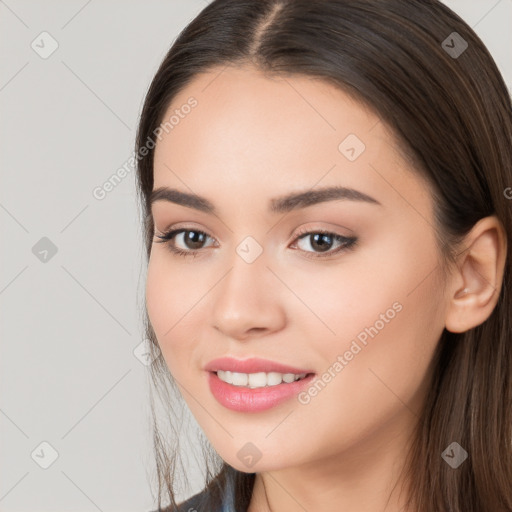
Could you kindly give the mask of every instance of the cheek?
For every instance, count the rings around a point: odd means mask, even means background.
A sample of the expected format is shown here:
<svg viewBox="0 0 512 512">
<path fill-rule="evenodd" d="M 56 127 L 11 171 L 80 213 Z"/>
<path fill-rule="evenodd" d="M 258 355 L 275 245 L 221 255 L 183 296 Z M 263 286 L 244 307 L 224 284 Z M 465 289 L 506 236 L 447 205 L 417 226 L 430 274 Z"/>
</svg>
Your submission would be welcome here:
<svg viewBox="0 0 512 512">
<path fill-rule="evenodd" d="M 155 255 L 153 250 L 148 267 L 146 282 L 146 303 L 149 318 L 160 343 L 163 341 L 162 334 L 172 326 L 171 317 L 173 309 L 169 307 L 169 301 L 172 300 L 172 294 L 169 293 L 170 287 L 169 288 L 170 274 L 164 273 L 159 258 Z"/>
<path fill-rule="evenodd" d="M 319 348 L 325 351 L 343 349 L 344 340 L 348 340 L 379 320 L 380 314 L 384 314 L 389 310 L 388 316 L 392 318 L 397 307 L 393 308 L 394 303 L 403 301 L 414 280 L 414 276 L 407 276 L 408 268 L 401 263 L 395 252 L 396 247 L 386 248 L 386 240 L 383 236 L 381 241 L 373 242 L 371 247 L 364 246 L 342 257 L 334 265 L 310 264 L 297 265 L 287 269 L 280 269 L 279 275 L 300 301 L 290 300 L 288 306 L 293 306 L 295 315 L 292 319 L 301 323 L 307 330 L 307 336 L 311 343 L 319 343 Z M 410 261 L 407 254 L 401 259 Z"/>
<path fill-rule="evenodd" d="M 148 316 L 158 341 L 163 356 L 172 374 L 181 366 L 193 344 L 191 340 L 193 335 L 192 313 L 191 308 L 197 301 L 200 294 L 194 290 L 192 280 L 170 266 L 168 259 L 155 252 L 151 255 L 146 280 L 146 301 Z"/>
<path fill-rule="evenodd" d="M 427 255 L 412 258 L 411 251 L 404 246 L 401 253 L 393 251 L 388 259 L 383 251 L 372 262 L 367 261 L 364 268 L 372 270 L 359 273 L 355 271 L 343 275 L 343 284 L 352 285 L 352 289 L 329 286 L 327 295 L 334 303 L 317 311 L 336 333 L 336 337 L 310 336 L 310 343 L 315 343 L 315 352 L 322 355 L 324 366 L 317 385 L 309 388 L 300 398 L 301 407 L 295 427 L 317 441 L 315 449 L 327 455 L 336 446 L 341 449 L 390 423 L 393 418 L 407 417 L 412 419 L 418 413 L 425 388 L 427 374 L 432 356 L 442 331 L 442 322 L 438 314 L 437 297 L 440 292 L 433 276 L 426 277 L 435 265 Z M 320 425 L 317 418 L 322 418 Z"/>
<path fill-rule="evenodd" d="M 335 363 L 339 355 L 344 356 L 343 369 L 338 365 L 335 379 L 330 392 L 326 392 L 318 402 L 326 406 L 329 399 L 336 400 L 343 395 L 343 407 L 347 406 L 345 413 L 359 411 L 363 415 L 370 411 L 385 410 L 413 398 L 417 390 L 422 384 L 443 328 L 440 303 L 442 292 L 435 271 L 437 259 L 433 246 L 428 245 L 429 240 L 413 240 L 411 236 L 405 236 L 387 244 L 383 241 L 376 252 L 371 251 L 351 266 L 351 272 L 343 274 L 339 287 L 330 286 L 328 296 L 336 303 L 336 308 L 329 308 L 325 317 L 337 335 L 326 345 L 322 346 L 328 368 Z"/>
</svg>

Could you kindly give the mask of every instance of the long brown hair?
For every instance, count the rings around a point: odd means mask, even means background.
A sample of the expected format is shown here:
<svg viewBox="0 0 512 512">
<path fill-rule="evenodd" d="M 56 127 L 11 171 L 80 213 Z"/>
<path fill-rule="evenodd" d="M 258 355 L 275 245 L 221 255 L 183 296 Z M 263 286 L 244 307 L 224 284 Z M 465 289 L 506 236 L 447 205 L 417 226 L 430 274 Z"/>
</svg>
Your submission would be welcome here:
<svg viewBox="0 0 512 512">
<path fill-rule="evenodd" d="M 458 15 L 436 0 L 214 0 L 182 31 L 166 55 L 147 92 L 139 124 L 136 145 L 138 157 L 137 182 L 148 260 L 150 255 L 154 230 L 148 200 L 153 187 L 153 148 L 148 146 L 172 99 L 198 74 L 216 66 L 250 64 L 270 75 L 297 74 L 320 78 L 335 85 L 373 110 L 392 129 L 414 172 L 424 177 L 432 187 L 435 206 L 435 227 L 442 272 L 454 263 L 465 236 L 480 218 L 496 214 L 510 241 L 512 237 L 511 204 L 504 193 L 512 184 L 512 111 L 510 95 L 495 62 L 479 37 Z M 512 512 L 512 422 L 511 247 L 508 243 L 503 284 L 498 302 L 488 320 L 464 333 L 443 332 L 435 352 L 431 384 L 404 470 L 410 481 L 410 510 L 440 512 Z M 237 471 L 207 450 L 206 483 L 213 489 L 203 510 L 213 509 L 221 499 L 221 490 L 227 485 L 235 485 L 235 510 L 245 510 L 250 501 L 255 475 Z M 159 508 L 164 494 L 175 507 L 176 449 L 158 426 L 153 413 Z M 151 377 L 165 404 L 171 406 L 170 390 L 177 391 L 162 356 L 151 365 Z M 470 456 L 456 471 L 440 457 L 444 449 L 456 440 Z M 156 356 L 158 344 L 144 307 L 145 333 Z M 144 146 L 150 150 L 142 155 Z"/>
</svg>

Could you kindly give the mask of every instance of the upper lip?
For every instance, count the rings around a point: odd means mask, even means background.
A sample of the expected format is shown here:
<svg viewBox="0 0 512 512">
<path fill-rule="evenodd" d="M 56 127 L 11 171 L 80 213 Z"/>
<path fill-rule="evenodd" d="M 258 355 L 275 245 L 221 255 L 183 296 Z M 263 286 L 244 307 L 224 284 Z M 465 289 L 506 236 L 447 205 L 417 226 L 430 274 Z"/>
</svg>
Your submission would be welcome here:
<svg viewBox="0 0 512 512">
<path fill-rule="evenodd" d="M 210 361 L 204 368 L 205 370 L 213 372 L 220 371 L 218 370 L 243 373 L 274 372 L 286 374 L 287 373 L 296 374 L 315 373 L 308 369 L 302 369 L 286 365 L 273 361 L 255 357 L 242 360 L 229 357 L 222 357 Z"/>
</svg>

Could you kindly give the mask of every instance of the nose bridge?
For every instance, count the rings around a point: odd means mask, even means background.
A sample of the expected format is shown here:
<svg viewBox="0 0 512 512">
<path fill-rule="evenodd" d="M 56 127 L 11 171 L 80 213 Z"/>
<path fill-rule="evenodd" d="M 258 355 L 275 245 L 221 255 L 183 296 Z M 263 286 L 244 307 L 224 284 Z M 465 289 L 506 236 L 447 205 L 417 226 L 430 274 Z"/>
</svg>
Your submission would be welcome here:
<svg viewBox="0 0 512 512">
<path fill-rule="evenodd" d="M 254 328 L 271 330 L 277 328 L 283 320 L 284 314 L 281 306 L 278 302 L 278 295 L 272 291 L 276 284 L 272 284 L 271 273 L 266 267 L 267 259 L 261 245 L 253 237 L 246 237 L 235 249 L 233 254 L 229 261 L 230 269 L 222 280 L 215 294 L 213 309 L 213 324 L 230 337 L 243 337 L 247 331 Z"/>
<path fill-rule="evenodd" d="M 269 284 L 265 274 L 269 272 L 266 266 L 267 261 L 263 251 L 263 247 L 252 237 L 246 237 L 235 249 L 229 261 L 230 270 L 225 277 L 221 286 L 221 299 L 233 300 L 241 305 L 245 302 L 260 302 L 261 295 L 265 288 L 268 288 Z"/>
</svg>

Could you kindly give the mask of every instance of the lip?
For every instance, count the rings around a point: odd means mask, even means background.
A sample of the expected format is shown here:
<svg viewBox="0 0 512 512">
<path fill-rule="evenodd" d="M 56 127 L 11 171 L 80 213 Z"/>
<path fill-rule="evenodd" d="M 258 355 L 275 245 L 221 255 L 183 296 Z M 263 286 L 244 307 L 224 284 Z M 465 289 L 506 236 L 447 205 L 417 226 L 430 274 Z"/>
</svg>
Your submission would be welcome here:
<svg viewBox="0 0 512 512">
<path fill-rule="evenodd" d="M 302 389 L 308 386 L 315 377 L 315 373 L 310 370 L 298 368 L 259 358 L 252 358 L 244 360 L 239 360 L 229 357 L 214 359 L 205 366 L 209 387 L 212 394 L 219 403 L 228 409 L 239 412 L 259 412 L 270 409 L 298 395 Z M 258 388 L 251 388 L 243 386 L 235 386 L 220 380 L 216 373 L 219 370 L 246 373 L 271 372 L 300 374 L 305 372 L 306 378 L 289 383 L 282 383 L 278 385 Z"/>
<path fill-rule="evenodd" d="M 207 373 L 209 389 L 214 397 L 220 404 L 228 409 L 239 412 L 251 412 L 255 413 L 270 409 L 298 395 L 305 387 L 309 386 L 315 375 L 311 374 L 300 380 L 295 381 L 291 383 L 284 383 L 274 386 L 258 388 L 251 388 L 229 384 L 219 379 L 216 373 L 212 372 Z"/>
<path fill-rule="evenodd" d="M 300 374 L 305 373 L 315 373 L 310 369 L 303 369 L 286 365 L 273 361 L 255 357 L 243 360 L 236 359 L 231 357 L 222 357 L 210 361 L 203 369 L 210 372 L 217 372 L 218 370 L 245 373 L 254 373 L 263 372 L 267 373 L 271 372 Z"/>
</svg>

